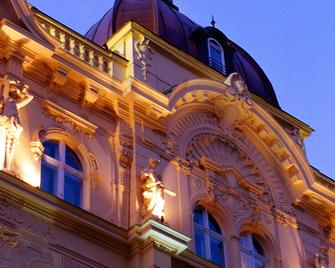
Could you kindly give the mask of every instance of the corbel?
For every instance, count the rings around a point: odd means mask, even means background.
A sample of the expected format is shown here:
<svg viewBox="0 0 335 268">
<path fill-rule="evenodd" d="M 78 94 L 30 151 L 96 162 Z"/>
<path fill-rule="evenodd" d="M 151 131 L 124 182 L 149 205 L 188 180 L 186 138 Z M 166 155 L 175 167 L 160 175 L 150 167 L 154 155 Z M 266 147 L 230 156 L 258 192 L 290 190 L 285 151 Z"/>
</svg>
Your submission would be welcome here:
<svg viewBox="0 0 335 268">
<path fill-rule="evenodd" d="M 69 70 L 60 66 L 59 66 L 55 68 L 53 74 L 52 73 L 52 78 L 50 86 L 50 90 L 57 93 L 59 90 L 59 88 L 63 86 L 66 82 L 68 78 Z"/>
<path fill-rule="evenodd" d="M 87 85 L 88 84 L 82 84 L 82 85 L 84 89 L 84 93 L 82 101 L 82 107 L 86 107 L 94 105 L 95 103 L 102 94 L 103 91 L 102 90 L 100 86 L 92 82 Z"/>
</svg>

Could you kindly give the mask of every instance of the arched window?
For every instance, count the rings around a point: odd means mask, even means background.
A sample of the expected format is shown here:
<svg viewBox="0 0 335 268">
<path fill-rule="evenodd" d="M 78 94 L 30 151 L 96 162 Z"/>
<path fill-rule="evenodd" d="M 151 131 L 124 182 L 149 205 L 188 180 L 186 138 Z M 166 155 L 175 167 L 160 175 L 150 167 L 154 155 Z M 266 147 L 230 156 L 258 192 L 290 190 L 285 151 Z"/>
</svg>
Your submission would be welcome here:
<svg viewBox="0 0 335 268">
<path fill-rule="evenodd" d="M 70 203 L 79 207 L 82 206 L 83 198 L 83 180 L 84 176 L 81 162 L 76 153 L 63 141 L 52 140 L 48 140 L 43 143 L 44 151 L 42 158 L 41 175 L 41 189 L 61 198 Z"/>
<path fill-rule="evenodd" d="M 218 71 L 225 74 L 226 72 L 225 62 L 225 58 L 224 51 L 221 45 L 215 40 L 211 38 L 209 39 L 208 40 L 208 49 L 209 61 L 209 65 Z"/>
<path fill-rule="evenodd" d="M 195 250 L 198 255 L 211 261 L 223 267 L 225 266 L 224 237 L 220 227 L 216 221 L 210 213 L 206 209 L 199 205 L 193 210 L 194 234 L 194 238 Z"/>
<path fill-rule="evenodd" d="M 248 233 L 249 234 L 244 234 L 240 236 L 240 237 L 241 258 L 242 268 L 264 268 L 268 267 L 267 264 L 268 262 L 266 257 L 265 252 L 262 246 L 257 238 L 254 234 Z"/>
</svg>

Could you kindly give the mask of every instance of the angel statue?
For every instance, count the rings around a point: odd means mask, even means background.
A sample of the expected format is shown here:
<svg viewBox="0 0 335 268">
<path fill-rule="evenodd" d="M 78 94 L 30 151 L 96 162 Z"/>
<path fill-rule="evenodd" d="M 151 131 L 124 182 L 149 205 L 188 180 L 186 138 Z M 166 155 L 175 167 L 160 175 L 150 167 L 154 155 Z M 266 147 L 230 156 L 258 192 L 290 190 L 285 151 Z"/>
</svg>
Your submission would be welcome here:
<svg viewBox="0 0 335 268">
<path fill-rule="evenodd" d="M 8 97 L 4 99 L 3 96 L 0 102 L 0 107 L 1 111 L 0 116 L 0 170 L 10 170 L 13 157 L 15 149 L 15 145 L 23 130 L 21 124 L 18 110 L 28 104 L 33 98 L 28 92 L 28 86 L 18 81 L 11 80 L 9 83 L 9 90 Z"/>
<path fill-rule="evenodd" d="M 145 169 L 142 173 L 143 187 L 143 200 L 144 198 L 143 205 L 141 214 L 143 217 L 150 213 L 157 217 L 163 222 L 165 217 L 164 210 L 165 202 L 164 198 L 164 194 L 167 194 L 173 197 L 177 195 L 173 192 L 166 189 L 161 180 L 159 180 L 158 176 L 155 171 L 155 169 L 159 162 L 159 160 L 153 159 L 149 159 L 149 168 Z"/>
</svg>

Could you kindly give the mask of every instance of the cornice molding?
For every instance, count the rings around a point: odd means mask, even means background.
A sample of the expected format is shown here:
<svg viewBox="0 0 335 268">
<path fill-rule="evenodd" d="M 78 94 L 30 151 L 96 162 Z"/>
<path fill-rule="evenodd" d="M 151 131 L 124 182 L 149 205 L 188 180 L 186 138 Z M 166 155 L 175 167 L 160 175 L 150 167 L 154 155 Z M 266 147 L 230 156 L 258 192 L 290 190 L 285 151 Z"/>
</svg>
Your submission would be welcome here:
<svg viewBox="0 0 335 268">
<path fill-rule="evenodd" d="M 74 130 L 77 132 L 86 134 L 89 137 L 93 137 L 98 127 L 95 125 L 82 118 L 75 114 L 67 110 L 62 107 L 57 105 L 50 101 L 46 100 L 45 100 L 42 105 L 43 112 L 48 116 L 52 116 L 56 122 L 62 124 L 66 124 L 68 123 L 72 125 Z"/>
<path fill-rule="evenodd" d="M 117 251 L 121 254 L 128 255 L 129 251 L 128 244 L 128 232 L 86 211 L 71 205 L 64 201 L 58 198 L 31 186 L 15 177 L 7 173 L 0 171 L 0 198 L 5 201 L 8 205 L 21 209 L 23 208 L 27 213 L 33 213 L 37 217 L 51 224 L 55 224 L 65 230 L 75 234 L 83 238 L 93 241 L 93 242 Z"/>
</svg>

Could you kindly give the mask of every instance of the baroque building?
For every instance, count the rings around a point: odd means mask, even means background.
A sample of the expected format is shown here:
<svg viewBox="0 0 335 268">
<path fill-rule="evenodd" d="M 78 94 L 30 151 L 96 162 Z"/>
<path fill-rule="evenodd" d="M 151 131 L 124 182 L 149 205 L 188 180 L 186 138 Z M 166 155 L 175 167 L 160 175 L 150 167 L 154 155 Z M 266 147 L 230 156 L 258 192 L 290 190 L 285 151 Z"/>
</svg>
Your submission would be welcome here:
<svg viewBox="0 0 335 268">
<path fill-rule="evenodd" d="M 335 182 L 309 165 L 304 149 L 304 141 L 312 132 L 311 128 L 281 109 L 270 81 L 255 60 L 244 50 L 213 25 L 204 28 L 181 13 L 172 0 L 116 0 L 114 6 L 83 36 L 70 29 L 31 6 L 24 0 L 2 0 L 0 4 L 0 84 L 1 100 L 0 133 L 0 267 L 31 268 L 113 267 L 145 268 L 149 267 L 172 268 L 190 267 L 263 268 L 335 268 Z"/>
</svg>

